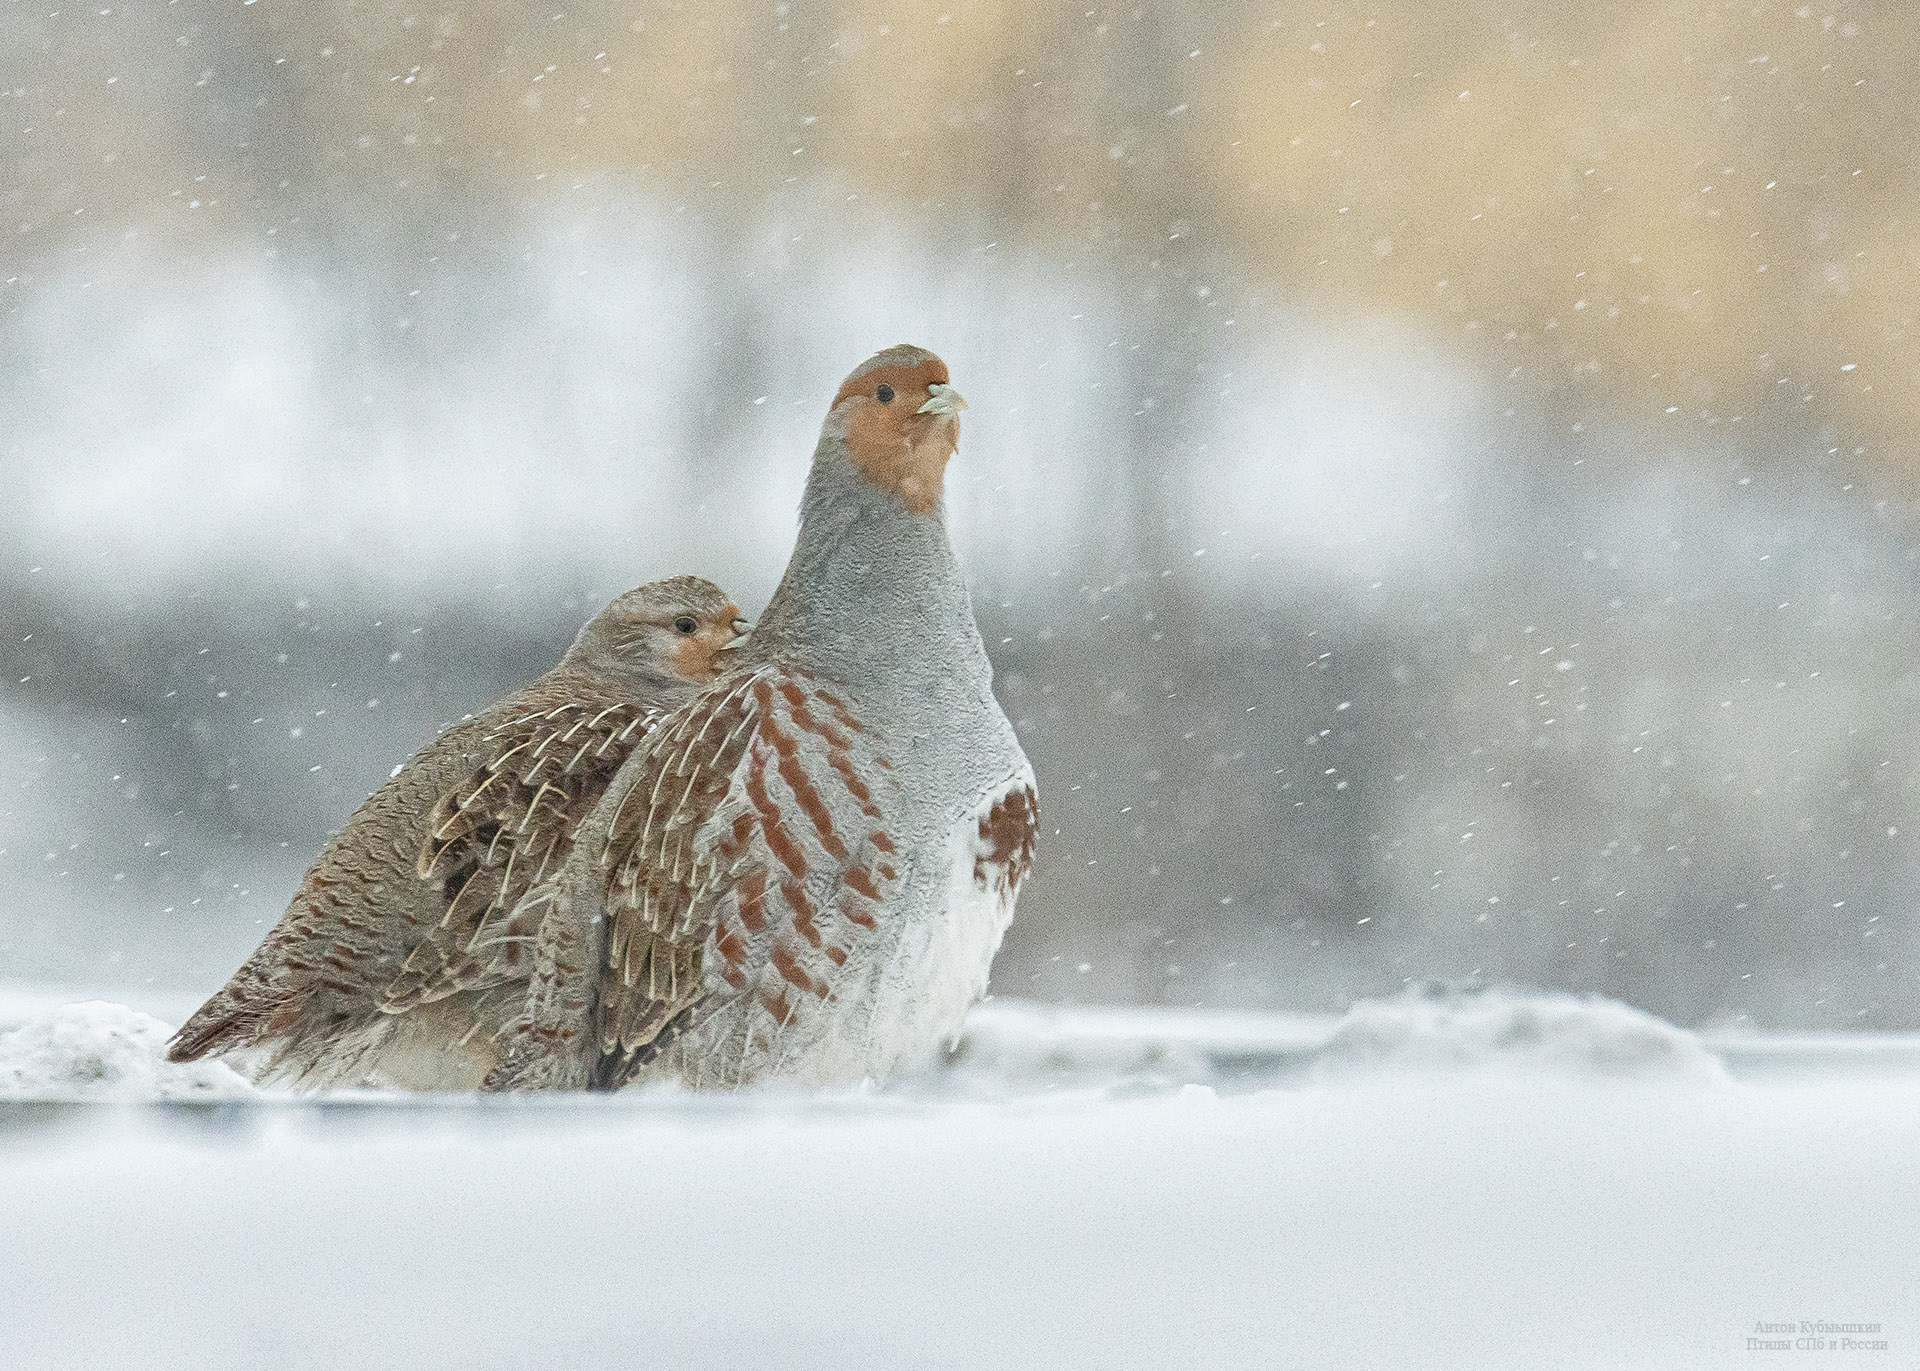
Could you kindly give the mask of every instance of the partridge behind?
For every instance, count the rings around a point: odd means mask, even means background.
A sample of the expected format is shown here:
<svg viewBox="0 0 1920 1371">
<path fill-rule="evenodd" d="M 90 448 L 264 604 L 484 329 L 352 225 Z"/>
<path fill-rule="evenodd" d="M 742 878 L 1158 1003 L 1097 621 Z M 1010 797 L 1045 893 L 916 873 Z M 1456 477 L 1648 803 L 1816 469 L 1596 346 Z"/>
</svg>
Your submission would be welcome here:
<svg viewBox="0 0 1920 1371">
<path fill-rule="evenodd" d="M 428 1089 L 472 1089 L 494 1064 L 497 1032 L 523 1008 L 542 907 L 537 893 L 570 854 L 576 829 L 653 724 L 707 681 L 746 625 L 728 597 L 709 581 L 682 576 L 632 590 L 589 621 L 559 665 L 533 683 L 437 736 L 374 793 L 322 850 L 279 924 L 227 984 L 178 1031 L 168 1055 L 178 1062 L 223 1053 L 259 1077 L 309 1085 L 379 1082 Z"/>
</svg>

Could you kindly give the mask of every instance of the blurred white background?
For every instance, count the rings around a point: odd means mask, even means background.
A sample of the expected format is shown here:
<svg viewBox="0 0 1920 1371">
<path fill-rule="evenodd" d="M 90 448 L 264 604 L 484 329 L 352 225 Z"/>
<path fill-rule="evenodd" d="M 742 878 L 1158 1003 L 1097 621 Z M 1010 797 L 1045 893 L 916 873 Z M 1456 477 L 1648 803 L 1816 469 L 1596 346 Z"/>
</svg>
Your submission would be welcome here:
<svg viewBox="0 0 1920 1371">
<path fill-rule="evenodd" d="M 939 350 L 971 403 L 949 507 L 1005 702 L 1040 773 L 1046 839 L 993 987 L 1030 998 L 1334 1011 L 1412 979 L 1505 980 L 1614 995 L 1688 1025 L 1920 1027 L 1915 713 L 1920 537 L 1913 497 L 1920 114 L 1901 69 L 1920 37 L 1907 9 L 1503 4 L 1033 10 L 1021 5 L 461 5 L 183 1 L 0 13 L 0 980 L 210 992 L 276 919 L 323 835 L 432 731 L 546 668 L 599 603 L 659 574 L 709 574 L 757 611 L 783 566 L 813 434 L 839 377 L 876 347 L 910 340 Z"/>
</svg>

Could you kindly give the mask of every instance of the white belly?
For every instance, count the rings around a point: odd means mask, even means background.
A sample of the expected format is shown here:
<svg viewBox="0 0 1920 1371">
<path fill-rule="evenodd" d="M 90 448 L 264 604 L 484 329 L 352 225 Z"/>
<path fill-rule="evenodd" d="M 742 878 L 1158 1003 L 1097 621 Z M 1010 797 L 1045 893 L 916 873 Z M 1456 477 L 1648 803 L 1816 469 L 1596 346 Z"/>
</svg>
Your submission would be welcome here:
<svg viewBox="0 0 1920 1371">
<path fill-rule="evenodd" d="M 971 815 L 951 832 L 932 917 L 912 920 L 903 927 L 895 952 L 875 980 L 866 1024 L 862 1075 L 881 1079 L 930 1061 L 956 1041 L 967 1013 L 986 991 L 991 964 L 1015 911 L 1013 900 L 974 879 L 979 815 Z"/>
</svg>

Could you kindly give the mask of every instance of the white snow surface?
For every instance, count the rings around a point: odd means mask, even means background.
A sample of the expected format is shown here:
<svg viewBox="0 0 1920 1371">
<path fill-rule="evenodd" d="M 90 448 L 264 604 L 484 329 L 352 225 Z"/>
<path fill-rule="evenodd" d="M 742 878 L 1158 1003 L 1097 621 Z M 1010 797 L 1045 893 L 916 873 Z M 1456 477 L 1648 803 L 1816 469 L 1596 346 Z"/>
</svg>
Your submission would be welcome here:
<svg viewBox="0 0 1920 1371">
<path fill-rule="evenodd" d="M 253 1094 L 253 1087 L 233 1070 L 217 1060 L 178 1064 L 166 1061 L 164 1048 L 174 1029 L 152 1016 L 113 1002 L 86 1001 L 43 1012 L 8 1032 L 0 1033 L 0 1100 L 80 1100 L 120 1102 L 235 1098 Z"/>
<path fill-rule="evenodd" d="M 1695 1036 L 1609 1003 L 1495 992 L 1368 1003 L 1340 1020 L 985 1005 L 954 1070 L 896 1091 L 710 1096 L 666 1092 L 491 1100 L 353 1091 L 315 1100 L 263 1092 L 202 1107 L 0 1103 L 0 1368 L 426 1368 L 854 1367 L 1187 1368 L 1714 1368 L 1752 1365 L 1757 1322 L 1876 1323 L 1887 1350 L 1820 1354 L 1833 1365 L 1920 1365 L 1920 1068 L 1895 1043 L 1783 1040 L 1756 1074 L 1727 1073 Z M 157 1054 L 164 1026 L 96 1003 L 38 1016 L 4 1041 L 70 1045 L 75 1062 L 113 1058 L 102 1040 Z"/>
</svg>

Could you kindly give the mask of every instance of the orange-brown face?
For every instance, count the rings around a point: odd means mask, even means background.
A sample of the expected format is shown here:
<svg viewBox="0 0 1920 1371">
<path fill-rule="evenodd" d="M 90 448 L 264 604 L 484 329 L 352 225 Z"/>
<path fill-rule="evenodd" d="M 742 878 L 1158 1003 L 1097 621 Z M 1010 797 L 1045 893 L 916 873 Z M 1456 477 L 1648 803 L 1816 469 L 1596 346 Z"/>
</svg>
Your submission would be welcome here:
<svg viewBox="0 0 1920 1371">
<path fill-rule="evenodd" d="M 668 626 L 679 639 L 673 655 L 673 671 L 688 681 L 702 682 L 712 679 L 727 663 L 725 649 L 737 640 L 748 625 L 736 605 L 728 603 L 723 609 L 695 613 L 691 610 L 675 617 Z"/>
<path fill-rule="evenodd" d="M 897 495 L 910 513 L 929 514 L 936 508 L 946 465 L 958 446 L 959 412 L 966 404 L 949 385 L 948 368 L 939 359 L 930 357 L 904 365 L 879 365 L 848 381 L 835 398 L 833 410 L 846 410 L 845 435 L 849 456 L 857 472 L 870 483 Z"/>
</svg>

